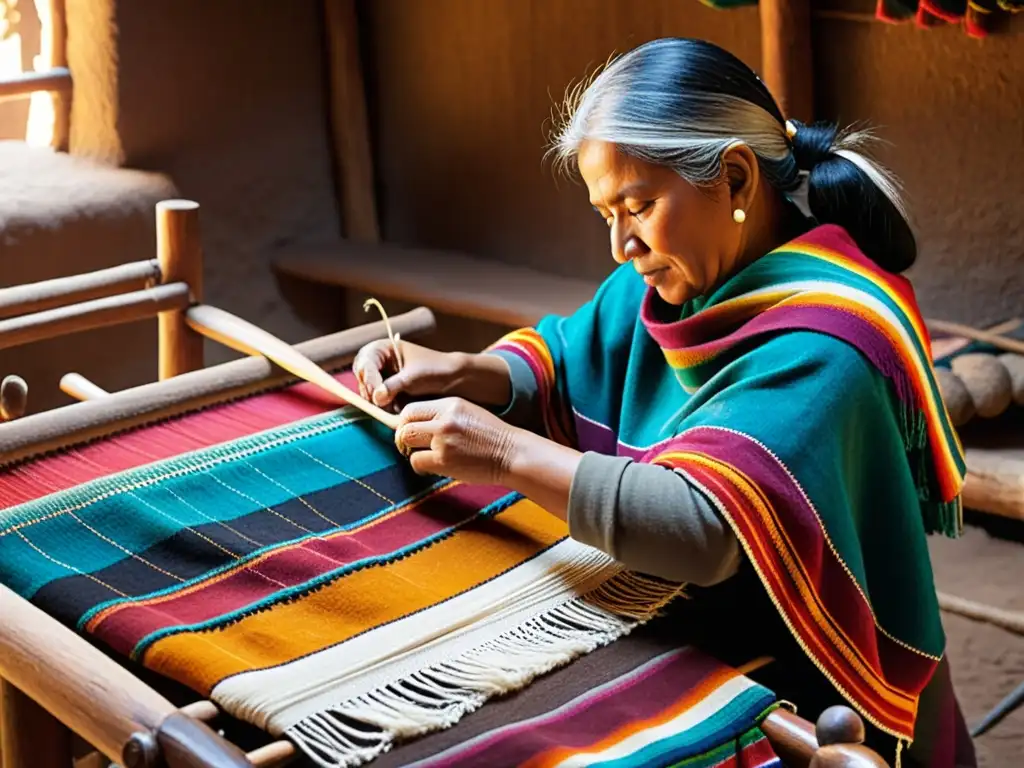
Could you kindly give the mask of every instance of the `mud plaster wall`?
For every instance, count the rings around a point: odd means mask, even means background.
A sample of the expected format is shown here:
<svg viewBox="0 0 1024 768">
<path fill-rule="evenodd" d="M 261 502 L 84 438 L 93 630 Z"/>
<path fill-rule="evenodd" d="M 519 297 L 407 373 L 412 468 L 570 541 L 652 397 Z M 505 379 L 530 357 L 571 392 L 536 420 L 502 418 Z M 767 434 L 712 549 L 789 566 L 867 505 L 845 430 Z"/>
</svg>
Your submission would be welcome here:
<svg viewBox="0 0 1024 768">
<path fill-rule="evenodd" d="M 295 342 L 336 326 L 343 313 L 337 292 L 277 283 L 268 266 L 274 251 L 302 241 L 331 240 L 340 236 L 326 127 L 322 29 L 316 0 L 292 0 L 288 3 L 191 0 L 68 0 L 71 63 L 77 77 L 71 151 L 129 167 L 167 173 L 183 195 L 201 201 L 206 258 L 206 298 Z M 545 120 L 567 84 L 615 52 L 660 35 L 699 36 L 724 45 L 756 68 L 761 58 L 756 10 L 716 12 L 693 0 L 375 0 L 360 3 L 383 234 L 392 241 L 462 250 L 557 272 L 601 278 L 610 268 L 605 229 L 591 211 L 581 186 L 555 179 L 541 161 Z M 1008 30 L 981 43 L 954 29 L 923 31 L 908 27 L 828 21 L 815 23 L 819 106 L 824 116 L 876 122 L 894 146 L 882 155 L 904 177 L 921 232 L 922 259 L 913 273 L 926 312 L 981 324 L 1019 311 L 1024 253 L 1024 137 L 1024 24 L 1021 17 Z M 480 347 L 503 329 L 441 317 L 438 346 Z M 211 344 L 209 362 L 233 356 Z M 346 314 L 349 322 L 364 321 L 357 304 Z"/>
<path fill-rule="evenodd" d="M 337 325 L 337 308 L 328 296 L 316 302 L 321 292 L 306 288 L 300 300 L 287 300 L 289 286 L 280 286 L 269 268 L 275 250 L 309 240 L 335 240 L 339 233 L 326 122 L 324 60 L 319 4 L 311 0 L 292 0 L 282 3 L 235 0 L 147 0 L 143 3 L 106 0 L 69 0 L 69 13 L 86 20 L 77 29 L 90 29 L 89 41 L 103 38 L 102 28 L 113 30 L 113 51 L 82 56 L 81 67 L 104 69 L 111 60 L 116 61 L 116 78 L 83 76 L 72 119 L 71 151 L 140 169 L 158 170 L 172 178 L 181 195 L 200 202 L 205 264 L 205 300 L 267 327 L 293 344 Z M 236 356 L 218 345 L 207 344 L 208 364 Z"/>
<path fill-rule="evenodd" d="M 604 225 L 593 215 L 582 188 L 554 180 L 542 162 L 543 124 L 564 87 L 610 55 L 661 35 L 705 37 L 728 48 L 756 68 L 761 60 L 757 11 L 716 12 L 697 3 L 674 0 L 551 0 L 542 4 L 513 0 L 375 0 L 362 6 L 367 22 L 368 74 L 372 79 L 383 229 L 388 239 L 463 250 L 566 274 L 602 277 L 611 266 Z M 985 41 L 969 40 L 959 28 L 927 30 L 868 23 L 817 20 L 814 27 L 818 100 L 821 116 L 848 122 L 869 120 L 892 145 L 879 153 L 903 178 L 920 233 L 921 259 L 912 274 L 926 313 L 982 324 L 1021 311 L 1024 288 L 1024 127 L 1024 17 Z M 833 3 L 847 10 L 870 10 L 870 3 Z"/>
</svg>

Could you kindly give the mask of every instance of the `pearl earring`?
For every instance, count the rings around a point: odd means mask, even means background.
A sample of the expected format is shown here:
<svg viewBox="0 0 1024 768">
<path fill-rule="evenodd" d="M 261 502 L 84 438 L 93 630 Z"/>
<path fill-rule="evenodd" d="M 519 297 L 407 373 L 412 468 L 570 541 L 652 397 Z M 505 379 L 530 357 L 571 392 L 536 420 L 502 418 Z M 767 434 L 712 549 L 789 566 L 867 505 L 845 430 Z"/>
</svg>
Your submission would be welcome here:
<svg viewBox="0 0 1024 768">
<path fill-rule="evenodd" d="M 734 221 L 739 224 L 745 223 L 746 215 L 744 210 L 740 209 L 735 209 L 733 215 Z"/>
</svg>

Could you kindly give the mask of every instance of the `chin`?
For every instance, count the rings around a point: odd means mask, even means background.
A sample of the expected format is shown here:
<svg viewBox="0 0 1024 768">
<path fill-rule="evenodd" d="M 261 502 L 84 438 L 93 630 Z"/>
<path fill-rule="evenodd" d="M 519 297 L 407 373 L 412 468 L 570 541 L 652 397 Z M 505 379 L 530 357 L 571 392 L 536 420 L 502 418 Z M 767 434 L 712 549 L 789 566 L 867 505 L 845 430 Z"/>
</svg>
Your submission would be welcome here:
<svg viewBox="0 0 1024 768">
<path fill-rule="evenodd" d="M 657 285 L 655 289 L 660 298 L 668 304 L 678 306 L 683 305 L 689 297 L 690 291 L 687 286 L 677 285 Z"/>
</svg>

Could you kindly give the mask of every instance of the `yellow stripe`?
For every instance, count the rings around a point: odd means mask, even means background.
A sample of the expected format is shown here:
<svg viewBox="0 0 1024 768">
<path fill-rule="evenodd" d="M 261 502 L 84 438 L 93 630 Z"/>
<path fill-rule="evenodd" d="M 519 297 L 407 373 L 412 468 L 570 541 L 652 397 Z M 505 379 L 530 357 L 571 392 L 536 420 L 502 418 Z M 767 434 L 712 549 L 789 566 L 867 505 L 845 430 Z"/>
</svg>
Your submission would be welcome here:
<svg viewBox="0 0 1024 768">
<path fill-rule="evenodd" d="M 305 597 L 247 617 L 227 627 L 209 631 L 184 633 L 157 640 L 146 653 L 145 666 L 208 695 L 217 682 L 230 675 L 283 664 L 345 641 L 361 633 L 429 607 L 476 586 L 520 564 L 568 535 L 565 523 L 525 499 L 513 505 L 495 519 L 463 530 L 417 553 L 387 565 L 354 572 Z"/>
<path fill-rule="evenodd" d="M 856 671 L 858 679 L 867 683 L 886 701 L 902 709 L 913 701 L 913 697 L 887 683 L 860 654 L 855 646 L 821 605 L 817 595 L 808 583 L 804 572 L 792 555 L 792 545 L 784 529 L 779 523 L 769 503 L 755 483 L 741 471 L 734 467 L 702 454 L 683 452 L 672 452 L 663 456 L 684 463 L 691 462 L 704 466 L 720 475 L 742 494 L 758 514 L 774 543 L 775 550 L 782 560 L 804 602 L 795 606 L 806 608 L 816 626 Z"/>
</svg>

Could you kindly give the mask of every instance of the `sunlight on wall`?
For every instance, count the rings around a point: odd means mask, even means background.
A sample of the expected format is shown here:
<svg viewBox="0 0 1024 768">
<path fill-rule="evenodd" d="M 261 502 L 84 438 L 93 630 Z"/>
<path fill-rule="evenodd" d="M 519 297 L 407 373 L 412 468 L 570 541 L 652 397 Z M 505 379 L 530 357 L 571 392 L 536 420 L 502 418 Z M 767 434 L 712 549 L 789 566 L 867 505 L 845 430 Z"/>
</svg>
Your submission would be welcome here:
<svg viewBox="0 0 1024 768">
<path fill-rule="evenodd" d="M 17 31 L 23 17 L 18 8 L 19 0 L 0 0 L 0 78 L 16 77 L 24 72 L 22 64 L 26 54 L 22 35 Z M 53 138 L 55 119 L 54 98 L 48 93 L 33 93 L 29 98 L 28 116 L 24 130 L 24 141 L 33 146 L 49 146 Z M 34 6 L 40 29 L 40 53 L 32 57 L 32 71 L 48 70 L 53 64 L 55 56 L 50 0 L 34 0 Z"/>
<path fill-rule="evenodd" d="M 34 93 L 30 98 L 30 105 L 25 138 L 27 143 L 33 146 L 50 146 L 53 140 L 55 123 L 55 99 L 48 93 Z M 56 58 L 54 46 L 59 42 L 54 40 L 52 17 L 52 9 L 53 3 L 49 0 L 34 0 L 40 26 L 40 53 L 33 57 L 33 70 L 40 71 L 51 68 Z"/>
</svg>

